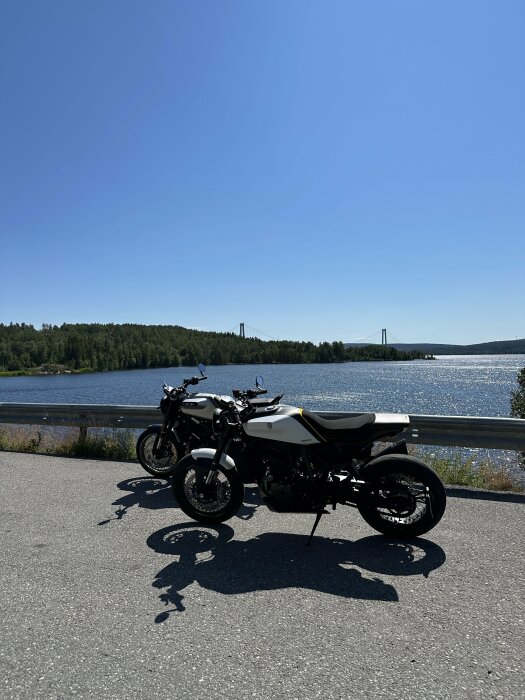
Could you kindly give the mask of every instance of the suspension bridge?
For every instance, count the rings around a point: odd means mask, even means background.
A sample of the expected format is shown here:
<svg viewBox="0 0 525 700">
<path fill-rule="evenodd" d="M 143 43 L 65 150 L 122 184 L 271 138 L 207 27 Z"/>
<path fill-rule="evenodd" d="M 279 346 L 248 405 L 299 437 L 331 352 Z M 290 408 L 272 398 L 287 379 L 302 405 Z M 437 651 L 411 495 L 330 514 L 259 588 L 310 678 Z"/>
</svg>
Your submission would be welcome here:
<svg viewBox="0 0 525 700">
<path fill-rule="evenodd" d="M 347 339 L 345 342 L 352 344 L 375 344 L 388 345 L 390 341 L 399 344 L 403 344 L 403 341 L 399 339 L 389 330 L 382 328 L 365 337 Z M 232 333 L 237 333 L 241 338 L 250 337 L 257 337 L 272 340 L 279 340 L 276 337 L 250 326 L 244 322 L 240 322 L 225 332 Z"/>
</svg>

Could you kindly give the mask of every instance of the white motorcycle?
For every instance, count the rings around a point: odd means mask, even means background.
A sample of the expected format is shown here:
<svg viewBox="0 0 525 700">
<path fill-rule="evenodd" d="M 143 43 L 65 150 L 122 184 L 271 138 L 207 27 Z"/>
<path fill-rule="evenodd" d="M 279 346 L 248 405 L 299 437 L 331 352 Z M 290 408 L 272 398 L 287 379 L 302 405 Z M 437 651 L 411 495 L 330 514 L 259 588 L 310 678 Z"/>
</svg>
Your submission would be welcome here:
<svg viewBox="0 0 525 700">
<path fill-rule="evenodd" d="M 241 404 L 223 396 L 213 416 L 213 428 L 218 440 L 216 445 L 194 449 L 177 463 L 173 471 L 172 488 L 178 505 L 190 517 L 201 522 L 214 523 L 230 519 L 243 505 L 244 483 L 257 483 L 264 502 L 272 510 L 283 512 L 308 512 L 316 514 L 310 541 L 321 517 L 330 505 L 334 511 L 339 504 L 356 507 L 367 523 L 385 535 L 404 538 L 418 536 L 430 530 L 440 521 L 446 506 L 446 491 L 437 474 L 421 461 L 407 454 L 406 441 L 402 439 L 372 456 L 372 449 L 380 439 L 393 438 L 408 429 L 410 421 L 407 415 L 370 413 L 339 419 L 326 419 L 312 412 L 292 406 L 273 405 L 258 409 L 248 398 Z"/>
</svg>

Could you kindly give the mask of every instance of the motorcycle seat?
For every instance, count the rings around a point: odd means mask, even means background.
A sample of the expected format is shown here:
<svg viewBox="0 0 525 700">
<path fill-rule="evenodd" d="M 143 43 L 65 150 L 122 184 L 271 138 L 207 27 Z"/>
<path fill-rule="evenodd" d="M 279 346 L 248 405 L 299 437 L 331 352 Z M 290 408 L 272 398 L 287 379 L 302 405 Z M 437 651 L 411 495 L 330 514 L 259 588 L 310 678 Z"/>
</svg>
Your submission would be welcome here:
<svg viewBox="0 0 525 700">
<path fill-rule="evenodd" d="M 368 440 L 376 440 L 380 438 L 397 435 L 407 428 L 410 422 L 408 415 L 366 413 L 342 419 L 325 419 L 312 412 L 303 410 L 302 415 L 304 421 L 325 442 L 335 441 L 357 443 Z"/>
<path fill-rule="evenodd" d="M 375 413 L 366 413 L 347 418 L 331 419 L 325 419 L 310 411 L 302 410 L 302 416 L 306 423 L 310 425 L 324 440 L 342 440 L 342 432 L 347 433 L 354 431 L 361 431 L 375 422 Z"/>
</svg>

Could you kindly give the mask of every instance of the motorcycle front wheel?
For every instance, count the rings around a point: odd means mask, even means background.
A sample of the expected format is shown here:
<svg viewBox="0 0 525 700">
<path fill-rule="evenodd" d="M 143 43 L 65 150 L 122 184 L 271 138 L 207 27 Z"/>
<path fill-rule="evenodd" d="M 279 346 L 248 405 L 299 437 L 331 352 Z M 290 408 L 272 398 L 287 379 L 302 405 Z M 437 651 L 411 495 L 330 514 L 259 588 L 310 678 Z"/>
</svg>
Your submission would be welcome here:
<svg viewBox="0 0 525 700">
<path fill-rule="evenodd" d="M 173 473 L 172 487 L 175 498 L 181 510 L 194 520 L 207 523 L 218 523 L 229 519 L 239 510 L 243 503 L 244 493 L 244 484 L 237 471 L 219 466 L 215 469 L 210 484 L 205 483 L 210 470 L 211 460 L 200 458 L 196 460 L 191 455 L 187 455 L 176 466 Z"/>
<path fill-rule="evenodd" d="M 171 439 L 167 439 L 166 443 L 161 452 L 154 453 L 155 443 L 161 432 L 161 425 L 149 426 L 139 437 L 136 446 L 136 451 L 137 457 L 142 467 L 151 475 L 162 478 L 168 478 L 171 474 L 177 462 L 181 456 L 181 448 Z"/>
<path fill-rule="evenodd" d="M 403 455 L 391 455 L 378 459 L 365 466 L 359 476 L 368 483 L 363 489 L 362 502 L 358 504 L 359 512 L 367 523 L 376 530 L 388 536 L 400 538 L 409 538 L 418 536 L 427 532 L 437 525 L 445 511 L 446 503 L 446 494 L 444 486 L 437 474 L 429 467 L 419 460 Z"/>
</svg>

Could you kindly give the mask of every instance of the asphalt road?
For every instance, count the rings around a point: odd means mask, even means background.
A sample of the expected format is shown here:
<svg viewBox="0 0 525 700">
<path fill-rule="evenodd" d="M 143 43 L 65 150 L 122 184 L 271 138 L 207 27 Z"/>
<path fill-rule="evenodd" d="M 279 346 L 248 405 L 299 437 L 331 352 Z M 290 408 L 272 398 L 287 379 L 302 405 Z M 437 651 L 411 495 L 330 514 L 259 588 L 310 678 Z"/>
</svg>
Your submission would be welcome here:
<svg viewBox="0 0 525 700">
<path fill-rule="evenodd" d="M 304 547 L 314 516 L 273 514 L 261 507 L 251 489 L 242 513 L 221 527 L 209 528 L 190 521 L 176 506 L 166 483 L 148 477 L 139 465 L 0 453 L 0 698 L 142 698 L 213 699 L 276 698 L 298 699 L 331 698 L 525 698 L 524 566 L 525 496 L 489 497 L 481 492 L 450 491 L 447 510 L 440 524 L 425 537 L 403 545 L 390 542 L 367 526 L 356 511 L 342 508 L 322 519 L 312 547 Z"/>
</svg>

